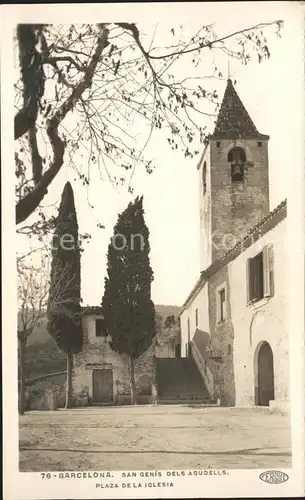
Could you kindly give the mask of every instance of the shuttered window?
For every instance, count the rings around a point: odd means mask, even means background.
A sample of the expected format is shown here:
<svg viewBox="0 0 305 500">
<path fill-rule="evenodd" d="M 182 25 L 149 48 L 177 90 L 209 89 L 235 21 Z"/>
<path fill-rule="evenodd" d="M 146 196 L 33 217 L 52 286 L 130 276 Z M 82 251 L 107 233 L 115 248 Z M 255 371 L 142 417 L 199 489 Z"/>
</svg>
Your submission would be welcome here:
<svg viewBox="0 0 305 500">
<path fill-rule="evenodd" d="M 246 275 L 247 297 L 247 302 L 256 301 L 274 294 L 273 283 L 273 249 L 272 245 L 268 245 L 263 248 L 263 251 L 258 254 L 254 257 L 247 260 Z"/>
<path fill-rule="evenodd" d="M 263 254 L 264 277 L 264 297 L 273 295 L 273 249 L 272 245 L 266 245 L 268 246 L 264 247 Z"/>
<path fill-rule="evenodd" d="M 248 258 L 250 259 L 247 259 L 246 276 L 246 281 L 247 299 L 247 303 L 249 303 L 252 299 L 254 295 L 253 292 L 253 278 L 252 280 L 253 272 L 253 262 L 252 258 Z"/>
</svg>

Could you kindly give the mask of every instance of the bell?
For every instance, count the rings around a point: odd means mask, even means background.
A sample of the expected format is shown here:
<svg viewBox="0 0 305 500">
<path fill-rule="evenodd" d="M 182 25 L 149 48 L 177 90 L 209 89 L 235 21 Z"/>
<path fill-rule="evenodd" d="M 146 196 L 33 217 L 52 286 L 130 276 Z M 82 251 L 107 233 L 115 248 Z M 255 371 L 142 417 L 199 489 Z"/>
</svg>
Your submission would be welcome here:
<svg viewBox="0 0 305 500">
<path fill-rule="evenodd" d="M 233 164 L 232 167 L 232 175 L 243 175 L 243 171 L 242 166 L 241 164 Z"/>
<path fill-rule="evenodd" d="M 239 163 L 237 164 L 232 164 L 231 167 L 231 172 L 232 180 L 241 181 L 243 180 L 243 165 Z"/>
</svg>

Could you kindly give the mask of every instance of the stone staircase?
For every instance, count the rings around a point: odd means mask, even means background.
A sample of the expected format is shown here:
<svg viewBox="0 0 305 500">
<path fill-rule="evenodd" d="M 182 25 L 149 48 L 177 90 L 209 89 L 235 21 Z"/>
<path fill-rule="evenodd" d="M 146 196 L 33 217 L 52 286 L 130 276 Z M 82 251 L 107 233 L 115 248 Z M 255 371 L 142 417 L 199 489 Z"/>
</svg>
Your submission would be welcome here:
<svg viewBox="0 0 305 500">
<path fill-rule="evenodd" d="M 156 376 L 158 395 L 158 402 L 161 404 L 211 404 L 213 403 L 195 362 L 192 358 L 156 358 Z"/>
</svg>

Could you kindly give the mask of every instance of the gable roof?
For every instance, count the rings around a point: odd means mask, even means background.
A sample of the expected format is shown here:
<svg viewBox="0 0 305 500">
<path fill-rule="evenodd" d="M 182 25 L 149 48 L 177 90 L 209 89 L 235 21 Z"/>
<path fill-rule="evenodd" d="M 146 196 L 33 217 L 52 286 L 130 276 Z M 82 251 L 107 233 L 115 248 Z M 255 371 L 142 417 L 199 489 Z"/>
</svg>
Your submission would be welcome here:
<svg viewBox="0 0 305 500">
<path fill-rule="evenodd" d="M 264 135 L 259 133 L 237 93 L 234 87 L 231 79 L 227 79 L 227 84 L 217 120 L 214 132 L 210 137 L 212 139 L 226 139 L 249 138 L 254 138 L 269 139 L 269 135 Z"/>
<path fill-rule="evenodd" d="M 234 259 L 261 237 L 272 229 L 286 217 L 287 213 L 287 200 L 285 199 L 272 211 L 267 214 L 244 235 L 240 239 L 235 246 L 222 255 L 219 259 L 215 260 L 208 268 L 201 272 L 200 277 L 184 303 L 181 309 L 179 316 L 180 316 L 191 301 L 197 294 L 208 280 L 211 277 L 218 271 Z"/>
</svg>

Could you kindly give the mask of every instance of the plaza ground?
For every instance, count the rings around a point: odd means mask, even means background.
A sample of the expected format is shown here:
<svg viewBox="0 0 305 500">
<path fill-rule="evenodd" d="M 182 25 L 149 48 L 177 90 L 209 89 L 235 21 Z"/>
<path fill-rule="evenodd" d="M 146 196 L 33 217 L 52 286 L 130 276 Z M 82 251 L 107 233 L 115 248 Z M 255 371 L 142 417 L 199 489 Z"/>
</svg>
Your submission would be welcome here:
<svg viewBox="0 0 305 500">
<path fill-rule="evenodd" d="M 289 415 L 271 414 L 267 408 L 231 408 L 209 407 L 169 406 L 106 407 L 51 411 L 37 411 L 29 412 L 20 417 L 20 471 L 102 470 L 189 469 L 217 468 L 221 469 L 238 468 L 282 468 L 291 466 L 290 430 Z"/>
</svg>

